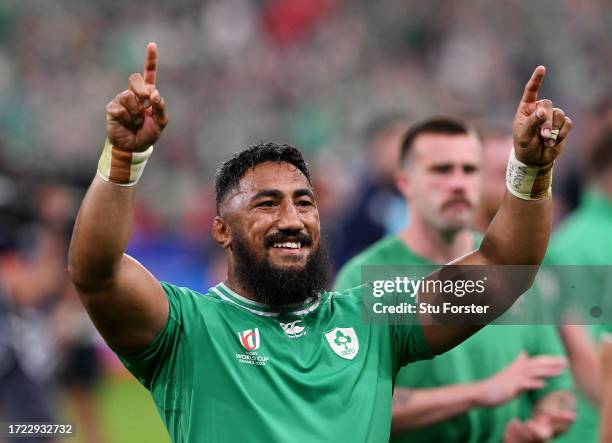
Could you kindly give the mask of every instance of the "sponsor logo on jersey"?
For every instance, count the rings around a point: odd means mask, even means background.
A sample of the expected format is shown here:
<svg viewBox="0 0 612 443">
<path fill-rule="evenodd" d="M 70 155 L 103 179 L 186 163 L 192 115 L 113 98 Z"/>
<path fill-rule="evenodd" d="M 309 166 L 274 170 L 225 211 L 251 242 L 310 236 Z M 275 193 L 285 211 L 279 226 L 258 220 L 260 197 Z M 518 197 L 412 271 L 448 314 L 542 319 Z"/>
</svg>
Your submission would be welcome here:
<svg viewBox="0 0 612 443">
<path fill-rule="evenodd" d="M 259 348 L 260 344 L 260 336 L 258 328 L 246 330 L 238 333 L 239 338 L 242 345 L 247 351 L 253 351 Z"/>
<path fill-rule="evenodd" d="M 302 323 L 302 320 L 296 320 L 291 322 L 285 323 L 279 322 L 281 327 L 288 337 L 292 338 L 297 338 L 306 335 L 305 327 L 297 323 Z"/>
<path fill-rule="evenodd" d="M 357 356 L 359 349 L 359 345 L 358 338 L 353 328 L 336 328 L 331 331 L 324 334 L 327 340 L 327 341 L 333 351 L 339 356 L 345 359 L 352 360 Z"/>
</svg>

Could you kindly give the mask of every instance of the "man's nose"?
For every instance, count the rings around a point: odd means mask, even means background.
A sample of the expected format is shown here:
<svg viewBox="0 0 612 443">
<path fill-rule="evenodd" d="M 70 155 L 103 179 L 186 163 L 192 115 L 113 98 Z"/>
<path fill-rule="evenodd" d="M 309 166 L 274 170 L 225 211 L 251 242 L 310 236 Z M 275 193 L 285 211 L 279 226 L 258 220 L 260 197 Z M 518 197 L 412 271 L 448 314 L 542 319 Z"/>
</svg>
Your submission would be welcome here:
<svg viewBox="0 0 612 443">
<path fill-rule="evenodd" d="M 281 210 L 279 214 L 278 227 L 279 230 L 301 231 L 304 227 L 304 224 L 297 208 L 293 203 L 289 203 L 281 205 Z"/>
<path fill-rule="evenodd" d="M 450 185 L 451 189 L 455 192 L 460 192 L 466 190 L 467 184 L 469 177 L 461 168 L 456 168 L 453 172 L 450 178 Z"/>
</svg>

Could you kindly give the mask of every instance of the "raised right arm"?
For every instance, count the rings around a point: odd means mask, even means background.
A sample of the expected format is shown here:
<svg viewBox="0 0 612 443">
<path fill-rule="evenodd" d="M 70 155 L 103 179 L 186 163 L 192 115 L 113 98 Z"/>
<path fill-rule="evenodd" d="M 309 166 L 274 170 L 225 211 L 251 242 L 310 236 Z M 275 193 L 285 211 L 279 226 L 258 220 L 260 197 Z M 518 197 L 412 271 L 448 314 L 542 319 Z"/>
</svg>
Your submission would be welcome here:
<svg viewBox="0 0 612 443">
<path fill-rule="evenodd" d="M 164 102 L 155 86 L 157 59 L 157 47 L 152 43 L 147 46 L 147 55 L 143 75 L 133 74 L 130 78 L 128 90 L 117 95 L 106 107 L 107 133 L 106 160 L 100 161 L 99 172 L 94 179 L 81 205 L 74 229 L 70 246 L 68 262 L 69 273 L 83 303 L 97 328 L 110 346 L 118 352 L 135 353 L 145 348 L 162 328 L 167 320 L 169 311 L 168 301 L 158 281 L 138 262 L 124 253 L 131 231 L 134 195 L 134 165 L 138 158 L 144 157 L 149 148 L 159 137 L 168 120 Z M 107 166 L 106 173 L 100 170 Z"/>
</svg>

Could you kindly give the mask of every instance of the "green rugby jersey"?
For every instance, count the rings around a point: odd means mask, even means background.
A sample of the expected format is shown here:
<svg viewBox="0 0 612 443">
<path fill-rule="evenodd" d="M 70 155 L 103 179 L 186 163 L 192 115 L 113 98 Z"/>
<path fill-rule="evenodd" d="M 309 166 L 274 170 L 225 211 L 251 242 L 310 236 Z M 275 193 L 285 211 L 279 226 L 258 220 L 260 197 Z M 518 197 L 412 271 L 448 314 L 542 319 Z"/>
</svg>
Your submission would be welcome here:
<svg viewBox="0 0 612 443">
<path fill-rule="evenodd" d="M 588 265 L 612 265 L 612 201 L 596 190 L 590 190 L 581 197 L 580 207 L 568 216 L 554 234 L 544 263 L 552 265 L 585 265 L 584 273 L 589 273 Z M 577 395 L 577 420 L 569 431 L 558 440 L 565 442 L 596 443 L 599 439 L 599 429 L 600 425 L 599 410 L 578 390 Z M 584 326 L 598 344 L 603 333 L 612 333 L 612 325 L 593 324 Z M 575 268 L 572 273 L 577 273 Z"/>
<path fill-rule="evenodd" d="M 396 380 L 397 386 L 416 389 L 430 389 L 458 383 L 470 383 L 487 378 L 507 367 L 523 350 L 532 356 L 544 354 L 551 355 L 563 355 L 562 345 L 554 327 L 548 326 L 495 325 L 485 327 L 463 343 L 430 361 L 420 361 L 401 369 Z M 426 427 L 394 435 L 390 441 L 412 443 L 420 442 L 469 443 L 498 443 L 502 441 L 507 423 L 514 418 L 525 419 L 532 413 L 532 405 L 552 391 L 573 389 L 570 374 L 566 371 L 561 375 L 548 380 L 545 388 L 522 395 L 507 403 L 491 408 L 474 408 L 465 413 Z M 433 265 L 434 263 L 412 252 L 398 236 L 390 236 L 379 241 L 349 261 L 339 272 L 334 289 L 341 290 L 361 283 L 361 266 L 366 265 Z M 477 237 L 476 244 L 481 239 Z"/>
<path fill-rule="evenodd" d="M 268 307 L 242 297 L 221 283 L 203 294 L 166 283 L 161 283 L 170 303 L 170 314 L 167 323 L 150 345 L 138 355 L 118 355 L 123 363 L 150 392 L 174 443 L 263 441 L 268 442 L 384 442 L 389 438 L 393 383 L 399 367 L 409 362 L 432 357 L 418 324 L 381 326 L 361 324 L 360 288 L 342 292 L 323 292 L 319 300 L 312 300 L 293 312 L 279 313 Z"/>
</svg>

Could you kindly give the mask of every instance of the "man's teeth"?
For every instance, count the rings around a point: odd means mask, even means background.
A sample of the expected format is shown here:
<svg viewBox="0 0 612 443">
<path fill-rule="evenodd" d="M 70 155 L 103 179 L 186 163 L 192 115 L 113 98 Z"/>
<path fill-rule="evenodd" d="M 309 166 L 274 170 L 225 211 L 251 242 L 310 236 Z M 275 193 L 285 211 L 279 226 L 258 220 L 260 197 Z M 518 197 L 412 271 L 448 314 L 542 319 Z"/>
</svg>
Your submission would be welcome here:
<svg viewBox="0 0 612 443">
<path fill-rule="evenodd" d="M 297 249 L 301 248 L 301 243 L 299 242 L 285 242 L 283 243 L 276 243 L 272 246 L 275 248 L 282 248 Z"/>
</svg>

